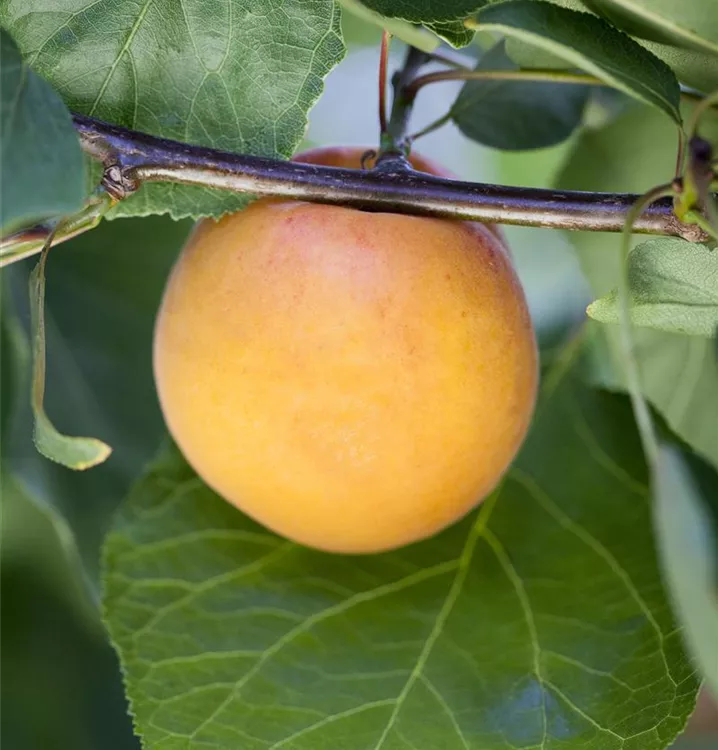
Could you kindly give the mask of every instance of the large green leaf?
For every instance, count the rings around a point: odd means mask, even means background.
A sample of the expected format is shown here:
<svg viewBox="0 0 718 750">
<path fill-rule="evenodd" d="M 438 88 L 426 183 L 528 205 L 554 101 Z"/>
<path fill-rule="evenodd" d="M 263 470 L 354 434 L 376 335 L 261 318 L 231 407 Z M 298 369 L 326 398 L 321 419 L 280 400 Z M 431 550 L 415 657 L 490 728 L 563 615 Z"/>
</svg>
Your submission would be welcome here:
<svg viewBox="0 0 718 750">
<path fill-rule="evenodd" d="M 463 133 L 471 139 L 491 147 L 507 150 L 526 150 L 551 146 L 566 140 L 580 123 L 590 87 L 570 84 L 489 80 L 469 80 L 462 88 L 451 110 L 452 119 Z M 475 69 L 479 71 L 515 71 L 519 68 L 506 54 L 503 41 L 482 55 Z"/>
<path fill-rule="evenodd" d="M 604 16 L 617 26 L 631 34 L 658 42 L 679 46 L 718 56 L 718 14 L 714 0 L 622 0 L 581 0 L 587 7 Z"/>
<path fill-rule="evenodd" d="M 190 222 L 176 223 L 165 217 L 105 222 L 100 227 L 52 250 L 46 296 L 47 380 L 45 407 L 58 428 L 78 434 L 97 435 L 116 449 L 105 464 L 78 475 L 41 457 L 33 444 L 29 362 L 25 351 L 29 345 L 29 320 L 27 279 L 35 260 L 17 263 L 2 270 L 8 288 L 4 300 L 3 323 L 9 325 L 16 341 L 14 363 L 3 358 L 3 375 L 12 366 L 19 371 L 13 380 L 12 403 L 3 403 L 3 471 L 13 471 L 25 492 L 66 519 L 87 565 L 95 569 L 99 545 L 112 513 L 141 468 L 154 453 L 162 435 L 162 421 L 155 393 L 151 367 L 151 341 L 153 320 L 168 271 L 190 227 Z"/>
<path fill-rule="evenodd" d="M 408 747 L 426 750 L 506 750 L 525 747 L 649 750 L 666 747 L 683 725 L 695 701 L 696 683 L 662 589 L 651 532 L 645 468 L 630 409 L 625 399 L 589 389 L 574 377 L 568 357 L 545 377 L 539 414 L 521 456 L 501 487 L 478 512 L 433 539 L 379 556 L 331 556 L 285 542 L 253 523 L 203 485 L 174 449 L 169 450 L 132 492 L 106 545 L 105 614 L 122 660 L 136 724 L 147 749 L 260 748 L 369 750 Z"/>
<path fill-rule="evenodd" d="M 629 257 L 628 273 L 632 297 L 631 313 L 634 324 L 673 332 L 712 337 L 718 332 L 718 254 L 704 245 L 690 243 L 676 238 L 661 238 L 642 243 L 633 249 Z M 616 291 L 612 292 L 589 305 L 588 314 L 600 322 L 619 323 L 619 307 Z"/>
<path fill-rule="evenodd" d="M 686 459 L 674 448 L 667 446 L 662 449 L 656 485 L 655 525 L 665 573 L 678 618 L 684 627 L 685 636 L 691 651 L 714 694 L 718 694 L 718 475 L 694 459 Z"/>
<path fill-rule="evenodd" d="M 629 37 L 598 17 L 537 0 L 510 0 L 483 8 L 478 15 L 479 29 L 501 33 L 537 47 L 605 81 L 609 84 L 640 100 L 659 108 L 680 123 L 679 103 L 680 93 L 676 77 L 668 66 Z"/>
<path fill-rule="evenodd" d="M 81 150 L 67 109 L 53 89 L 24 62 L 16 45 L 8 33 L 0 27 L 0 195 L 0 233 L 7 234 L 19 228 L 53 216 L 74 212 L 80 209 L 86 194 L 84 164 Z"/>
<path fill-rule="evenodd" d="M 508 37 L 507 42 L 507 51 L 511 59 L 522 67 L 529 68 L 546 68 L 569 69 L 571 65 L 566 59 L 551 53 L 544 48 L 538 47 L 514 37 Z M 587 9 L 580 0 L 546 0 L 557 6 L 585 13 Z"/>
<path fill-rule="evenodd" d="M 714 342 L 706 338 L 640 328 L 634 331 L 645 396 L 664 416 L 673 430 L 702 456 L 718 467 L 718 366 Z M 656 184 L 670 181 L 675 169 L 676 132 L 670 121 L 648 107 L 636 107 L 599 131 L 584 131 L 577 141 L 574 150 L 557 182 L 560 187 L 588 190 L 625 191 L 641 193 Z M 570 234 L 584 271 L 597 297 L 605 295 L 617 286 L 620 258 L 620 236 L 586 232 Z M 601 335 L 607 339 L 609 356 L 614 368 L 606 369 L 604 361 L 601 372 L 594 373 L 598 381 L 611 388 L 622 387 L 622 356 L 615 327 L 601 325 Z M 705 121 L 704 136 L 714 138 L 717 119 Z"/>
<path fill-rule="evenodd" d="M 27 60 L 58 89 L 68 106 L 83 113 L 160 136 L 228 150 L 275 157 L 290 157 L 305 131 L 307 112 L 322 91 L 323 78 L 344 55 L 339 30 L 339 10 L 332 0 L 211 0 L 195 1 L 157 0 L 139 3 L 134 0 L 32 0 L 8 0 L 0 5 L 0 22 L 11 30 Z M 195 187 L 156 184 L 146 186 L 114 210 L 120 215 L 170 212 L 173 217 L 217 215 L 245 204 L 246 197 Z"/>
</svg>

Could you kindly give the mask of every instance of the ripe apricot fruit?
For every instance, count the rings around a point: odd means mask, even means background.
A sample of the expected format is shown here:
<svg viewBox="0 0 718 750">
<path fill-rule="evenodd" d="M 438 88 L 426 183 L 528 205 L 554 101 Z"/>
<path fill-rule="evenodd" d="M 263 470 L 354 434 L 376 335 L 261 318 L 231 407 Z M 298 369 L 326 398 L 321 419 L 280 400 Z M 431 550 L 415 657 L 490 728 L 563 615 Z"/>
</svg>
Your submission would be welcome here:
<svg viewBox="0 0 718 750">
<path fill-rule="evenodd" d="M 205 482 L 251 517 L 286 537 L 323 550 L 350 553 L 380 552 L 427 537 L 466 514 L 496 486 L 524 438 L 533 411 L 537 381 L 537 353 L 524 295 L 500 236 L 481 224 L 358 210 L 296 201 L 261 199 L 235 215 L 199 223 L 179 258 L 167 285 L 155 329 L 154 366 L 159 399 L 170 431 L 186 457 Z M 358 169 L 363 149 L 319 149 L 296 159 Z M 416 167 L 443 173 L 425 160 L 414 157 Z"/>
</svg>

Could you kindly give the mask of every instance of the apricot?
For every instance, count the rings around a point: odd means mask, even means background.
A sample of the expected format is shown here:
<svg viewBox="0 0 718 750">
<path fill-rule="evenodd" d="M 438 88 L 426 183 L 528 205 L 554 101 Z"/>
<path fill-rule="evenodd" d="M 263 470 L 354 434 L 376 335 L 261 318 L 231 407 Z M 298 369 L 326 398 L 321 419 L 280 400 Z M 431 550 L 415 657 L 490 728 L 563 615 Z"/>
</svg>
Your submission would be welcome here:
<svg viewBox="0 0 718 750">
<path fill-rule="evenodd" d="M 170 432 L 196 472 L 224 498 L 267 527 L 302 544 L 333 552 L 366 553 L 391 549 L 429 536 L 465 515 L 493 490 L 515 455 L 529 426 L 538 383 L 535 339 L 522 289 L 501 236 L 481 224 L 358 210 L 303 202 L 261 198 L 236 215 L 199 222 L 171 273 L 156 324 L 154 343 L 154 371 L 160 402 Z M 328 165 L 358 167 L 363 149 L 320 149 L 296 158 Z M 417 156 L 413 164 L 436 173 L 442 170 Z"/>
</svg>

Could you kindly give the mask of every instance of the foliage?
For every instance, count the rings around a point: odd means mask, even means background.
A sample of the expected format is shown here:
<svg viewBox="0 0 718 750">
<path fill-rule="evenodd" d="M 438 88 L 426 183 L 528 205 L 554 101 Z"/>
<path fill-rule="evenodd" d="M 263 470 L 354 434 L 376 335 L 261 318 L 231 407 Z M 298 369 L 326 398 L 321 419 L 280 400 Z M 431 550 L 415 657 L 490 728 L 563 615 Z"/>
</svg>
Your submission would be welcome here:
<svg viewBox="0 0 718 750">
<path fill-rule="evenodd" d="M 706 680 L 713 691 L 718 691 L 718 598 L 718 541 L 711 531 L 718 520 L 718 484 L 715 473 L 709 470 L 698 460 L 684 457 L 672 447 L 664 447 L 661 458 L 661 469 L 656 496 L 656 523 L 657 537 L 664 550 L 665 575 L 684 625 L 688 644 L 699 663 L 704 666 Z"/>
<path fill-rule="evenodd" d="M 713 337 L 718 329 L 718 286 L 714 283 L 718 273 L 718 254 L 701 244 L 693 244 L 680 240 L 664 238 L 643 243 L 634 248 L 629 258 L 629 274 L 632 296 L 632 317 L 634 324 L 682 334 Z M 588 314 L 597 321 L 618 323 L 617 296 L 614 291 L 594 302 L 588 307 Z"/>
<path fill-rule="evenodd" d="M 478 16 L 479 28 L 504 34 L 530 44 L 566 61 L 569 67 L 578 67 L 598 77 L 621 91 L 660 108 L 676 121 L 680 121 L 678 81 L 670 68 L 627 36 L 594 16 L 534 0 L 511 0 L 486 7 Z"/>
<path fill-rule="evenodd" d="M 23 0 L 0 4 L 0 23 L 8 29 L 34 69 L 53 84 L 70 109 L 155 135 L 238 152 L 286 158 L 296 149 L 306 125 L 306 113 L 322 91 L 322 79 L 343 55 L 338 9 L 331 0 L 283 0 L 279 3 L 238 1 L 202 3 L 194 13 L 172 0 L 139 4 L 131 0 L 82 0 L 60 9 L 45 0 Z M 116 216 L 168 213 L 175 219 L 201 215 L 218 215 L 246 204 L 246 198 L 196 187 L 150 184 L 115 209 Z"/>
<path fill-rule="evenodd" d="M 467 17 L 479 8 L 492 0 L 420 0 L 416 1 L 408 0 L 363 0 L 363 4 L 384 16 L 403 19 L 419 23 L 432 22 L 445 22 Z"/>
<path fill-rule="evenodd" d="M 31 721 L 3 726 L 3 739 L 18 746 L 135 747 L 124 714 L 119 672 L 99 627 L 95 602 L 100 577 L 104 618 L 121 662 L 136 732 L 146 749 L 299 748 L 496 750 L 522 747 L 660 750 L 671 745 L 692 712 L 700 678 L 717 688 L 718 493 L 718 254 L 708 246 L 671 238 L 637 240 L 629 259 L 634 351 L 644 397 L 664 420 L 658 458 L 647 463 L 625 389 L 627 360 L 617 336 L 620 239 L 593 231 L 570 236 L 583 275 L 555 276 L 536 306 L 568 301 L 567 322 L 582 316 L 574 289 L 589 281 L 594 319 L 577 331 L 538 330 L 544 362 L 540 404 L 529 438 L 501 486 L 476 512 L 433 539 L 382 555 L 356 557 L 321 554 L 279 539 L 236 511 L 201 482 L 172 445 L 146 468 L 165 434 L 151 378 L 152 323 L 168 272 L 194 218 L 240 209 L 248 197 L 196 186 L 156 183 L 119 202 L 102 226 L 51 250 L 45 292 L 36 286 L 35 312 L 44 315 L 44 341 L 32 336 L 28 286 L 33 260 L 16 262 L 2 271 L 2 484 L 12 512 L 3 514 L 3 634 L 14 646 L 2 669 L 19 717 L 24 696 L 35 703 Z M 455 46 L 476 72 L 539 69 L 547 80 L 467 80 L 441 101 L 431 85 L 420 96 L 456 127 L 426 138 L 454 144 L 465 178 L 490 181 L 495 148 L 526 185 L 530 160 L 566 158 L 555 184 L 564 189 L 641 192 L 675 177 L 678 128 L 694 111 L 679 83 L 708 94 L 718 83 L 718 31 L 714 0 L 340 0 L 133 1 L 129 0 L 3 0 L 0 4 L 2 235 L 43 220 L 49 227 L 81 209 L 99 172 L 87 168 L 72 127 L 70 109 L 175 141 L 285 159 L 297 150 L 327 75 L 344 71 L 345 35 L 371 44 L 362 60 L 377 61 L 377 29 L 453 59 Z M 114 448 L 106 463 L 79 474 L 45 459 L 32 447 L 31 363 L 40 364 L 47 344 L 47 414 L 63 432 L 96 436 Z M 350 82 L 330 126 L 338 131 L 360 111 L 377 110 Z M 708 111 L 699 123 L 699 133 L 718 148 L 718 116 Z M 517 247 L 515 253 L 527 287 L 539 262 L 522 266 L 521 258 L 543 249 Z M 583 73 L 582 84 L 560 82 L 561 72 Z M 34 538 L 27 524 L 43 525 L 45 537 Z M 104 569 L 97 570 L 104 539 Z"/>
<path fill-rule="evenodd" d="M 718 360 L 715 356 L 715 342 L 709 338 L 683 335 L 644 328 L 634 329 L 635 347 L 639 360 L 645 397 L 664 415 L 673 430 L 703 457 L 718 467 Z M 668 120 L 644 107 L 629 110 L 604 128 L 584 131 L 576 143 L 557 182 L 560 186 L 586 190 L 619 190 L 642 191 L 651 185 L 663 182 L 674 172 L 675 131 Z M 596 296 L 601 297 L 616 288 L 620 264 L 620 242 L 619 238 L 593 233 L 577 233 L 572 239 L 585 274 Z M 610 348 L 594 375 L 595 381 L 612 388 L 620 387 L 623 377 L 623 364 L 615 326 L 603 326 L 598 334 Z M 712 119 L 705 130 L 706 134 L 715 133 Z"/>
<path fill-rule="evenodd" d="M 99 547 L 111 516 L 132 481 L 160 443 L 163 427 L 152 382 L 150 354 L 153 319 L 168 270 L 191 225 L 157 217 L 107 223 L 64 246 L 53 249 L 49 256 L 45 319 L 48 367 L 46 409 L 58 427 L 97 436 L 115 448 L 105 464 L 83 473 L 75 473 L 41 457 L 33 447 L 30 405 L 30 317 L 27 280 L 34 264 L 32 259 L 15 264 L 3 270 L 3 328 L 8 332 L 2 360 L 3 391 L 2 410 L 4 417 L 2 439 L 3 475 L 10 469 L 35 501 L 66 519 L 93 578 L 96 574 Z"/>
<path fill-rule="evenodd" d="M 55 215 L 74 212 L 80 208 L 85 197 L 85 179 L 83 158 L 67 110 L 54 90 L 23 61 L 15 43 L 7 32 L 0 28 L 0 160 L 2 164 L 0 190 L 3 197 L 0 207 L 0 228 L 3 233 L 9 233 L 24 225 L 31 224 Z"/>
<path fill-rule="evenodd" d="M 73 748 L 77 750 L 139 750 L 140 742 L 133 737 L 118 672 L 120 667 L 79 579 L 76 563 L 63 547 L 52 518 L 34 503 L 15 479 L 4 472 L 2 479 L 2 530 L 0 552 L 2 567 L 2 636 L 3 656 L 0 672 L 4 686 L 1 735 L 4 747 L 20 750 L 40 748 Z"/>
<path fill-rule="evenodd" d="M 245 748 L 281 745 L 298 748 L 337 745 L 349 748 L 391 747 L 402 741 L 421 748 L 507 748 L 558 742 L 647 749 L 663 747 L 662 738 L 676 734 L 690 709 L 696 686 L 663 595 L 651 537 L 646 471 L 627 403 L 582 386 L 575 373 L 575 344 L 545 377 L 539 412 L 525 448 L 506 480 L 480 511 L 435 539 L 381 556 L 335 557 L 313 552 L 274 537 L 238 514 L 200 483 L 175 450 L 170 450 L 135 488 L 107 544 L 105 614 L 124 660 L 128 689 L 140 731 L 153 746 L 223 747 L 239 739 Z"/>
<path fill-rule="evenodd" d="M 708 3 L 698 0 L 687 0 L 679 5 L 671 0 L 582 0 L 586 6 L 609 19 L 618 26 L 640 37 L 714 55 L 718 53 L 718 18 L 714 13 L 710 13 Z"/>
<path fill-rule="evenodd" d="M 491 147 L 509 150 L 523 150 L 541 148 L 554 145 L 567 139 L 580 123 L 590 91 L 588 86 L 557 83 L 470 80 L 466 82 L 453 105 L 451 112 L 452 119 L 466 137 Z M 475 71 L 519 70 L 519 66 L 506 55 L 504 42 L 499 42 L 482 56 L 476 66 Z"/>
</svg>

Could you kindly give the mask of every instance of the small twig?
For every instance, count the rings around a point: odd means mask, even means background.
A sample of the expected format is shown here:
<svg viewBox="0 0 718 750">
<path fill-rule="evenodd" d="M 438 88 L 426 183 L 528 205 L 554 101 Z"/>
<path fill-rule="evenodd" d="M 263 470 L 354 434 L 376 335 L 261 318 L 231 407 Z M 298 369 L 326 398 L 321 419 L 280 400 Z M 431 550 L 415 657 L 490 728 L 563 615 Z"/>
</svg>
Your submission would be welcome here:
<svg viewBox="0 0 718 750">
<path fill-rule="evenodd" d="M 627 212 L 636 200 L 637 195 L 552 190 L 474 183 L 450 180 L 408 170 L 406 174 L 386 174 L 376 170 L 353 170 L 298 163 L 230 153 L 171 141 L 140 133 L 79 115 L 73 116 L 83 149 L 106 163 L 123 165 L 126 174 L 141 182 L 169 182 L 200 185 L 242 193 L 267 195 L 351 206 L 356 208 L 519 225 L 581 230 L 621 232 Z M 676 235 L 695 242 L 706 238 L 695 226 L 681 224 L 673 214 L 671 201 L 652 204 L 635 223 L 634 231 L 641 233 Z"/>
<path fill-rule="evenodd" d="M 451 120 L 452 112 L 450 111 L 442 116 L 431 122 L 423 128 L 407 137 L 408 142 L 412 144 L 417 139 L 437 130 Z"/>
<path fill-rule="evenodd" d="M 75 114 L 73 118 L 83 150 L 106 165 L 106 176 L 112 173 L 120 176 L 120 184 L 126 191 L 145 182 L 168 182 L 224 189 L 236 193 L 271 196 L 350 206 L 354 208 L 514 225 L 574 230 L 622 232 L 626 215 L 639 196 L 622 193 L 604 193 L 528 188 L 448 180 L 407 169 L 402 171 L 354 170 L 320 166 L 231 153 L 159 138 Z M 678 236 L 693 242 L 705 241 L 709 237 L 698 225 L 682 223 L 674 214 L 672 200 L 664 199 L 651 204 L 634 223 L 633 231 L 637 233 Z M 40 252 L 50 228 L 40 225 L 4 238 L 0 242 L 0 265 Z M 68 231 L 57 237 L 54 244 L 92 228 L 100 218 L 96 217 L 77 226 L 67 225 Z"/>
<path fill-rule="evenodd" d="M 678 127 L 678 141 L 676 157 L 675 178 L 676 180 L 680 179 L 683 173 L 683 168 L 685 157 L 686 136 L 682 128 Z"/>
<path fill-rule="evenodd" d="M 455 69 L 469 71 L 473 71 L 477 61 L 471 59 L 455 50 L 449 49 L 440 49 L 432 52 L 431 55 L 432 60 L 443 63 Z M 685 101 L 695 103 L 699 103 L 708 97 L 704 94 L 683 84 L 680 84 L 680 97 Z M 718 100 L 715 100 L 707 105 L 711 108 L 718 108 Z M 531 73 L 532 69 L 525 69 L 518 72 Z M 609 86 L 609 84 L 604 82 L 600 79 L 596 78 L 602 85 Z M 587 85 L 593 85 L 586 81 Z"/>
<path fill-rule="evenodd" d="M 585 74 L 574 73 L 561 70 L 529 69 L 525 70 L 451 70 L 437 71 L 420 76 L 413 80 L 406 90 L 407 96 L 414 96 L 426 85 L 439 82 L 481 80 L 561 83 L 611 87 L 608 83 L 599 78 Z"/>
<path fill-rule="evenodd" d="M 448 114 L 413 135 L 407 135 L 407 125 L 415 97 L 421 81 L 449 80 L 448 76 L 464 71 L 445 71 L 418 77 L 418 70 L 433 57 L 410 47 L 403 66 L 393 77 L 394 100 L 374 170 L 353 170 L 297 163 L 231 153 L 151 136 L 77 114 L 72 116 L 83 150 L 104 164 L 103 186 L 113 201 L 122 199 L 146 182 L 168 182 L 222 189 L 238 193 L 273 196 L 349 206 L 354 208 L 505 224 L 574 230 L 619 232 L 638 195 L 535 189 L 449 180 L 413 171 L 406 158 L 413 139 L 435 129 L 446 121 Z M 693 242 L 705 241 L 710 237 L 699 224 L 679 221 L 671 199 L 653 202 L 633 223 L 633 232 L 677 236 Z M 39 251 L 50 230 L 41 225 L 0 240 L 0 266 Z M 481 77 L 522 78 L 532 75 L 555 81 L 589 82 L 592 77 L 548 71 L 466 71 Z M 78 222 L 66 221 L 67 231 L 59 232 L 54 244 L 91 228 L 99 221 L 99 215 Z M 696 109 L 702 111 L 716 103 L 715 95 L 701 101 Z M 696 124 L 700 112 L 694 112 Z"/>
<path fill-rule="evenodd" d="M 60 222 L 49 222 L 37 225 L 17 232 L 0 239 L 0 267 L 4 266 L 42 251 L 44 245 L 54 246 L 81 234 L 97 226 L 102 218 L 115 203 L 115 199 L 108 191 L 100 190 L 93 195 L 79 212 L 64 219 Z"/>
<path fill-rule="evenodd" d="M 421 88 L 431 83 L 452 81 L 489 80 L 497 80 L 531 82 L 540 82 L 581 85 L 610 88 L 614 88 L 610 83 L 602 79 L 591 75 L 556 69 L 532 69 L 485 71 L 471 69 L 458 61 L 450 63 L 447 59 L 447 64 L 452 64 L 455 69 L 433 72 L 416 78 L 408 88 L 407 93 L 415 96 Z M 708 98 L 699 93 L 681 86 L 680 91 L 681 98 L 692 103 L 702 103 Z M 709 108 L 718 108 L 718 100 L 711 99 L 705 106 Z"/>
<path fill-rule="evenodd" d="M 410 115 L 413 107 L 414 97 L 405 95 L 407 88 L 415 78 L 419 69 L 431 59 L 430 55 L 409 46 L 403 67 L 393 77 L 392 84 L 394 93 L 390 118 L 386 130 L 382 135 L 379 158 L 376 165 L 380 169 L 389 167 L 409 168 L 407 160 L 409 145 L 407 141 L 407 131 Z"/>
</svg>

